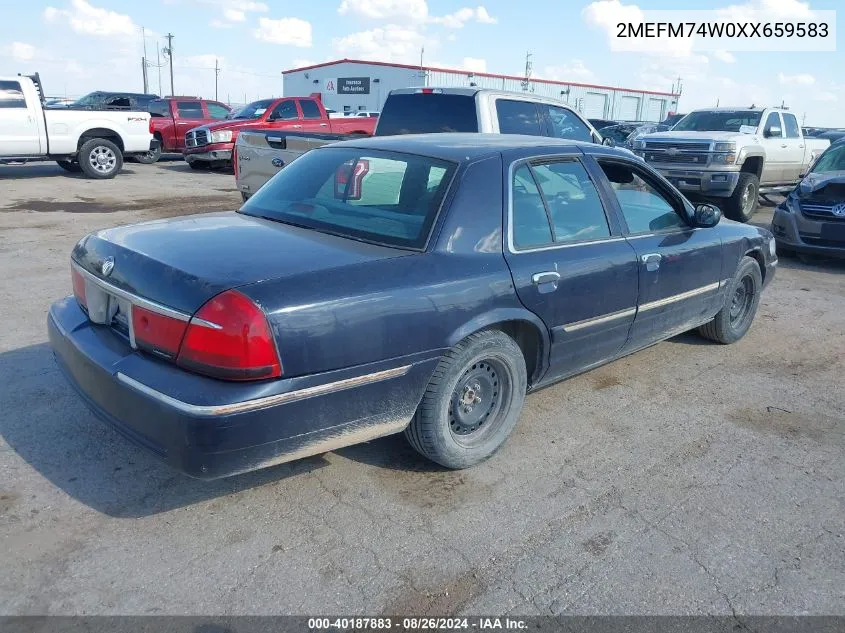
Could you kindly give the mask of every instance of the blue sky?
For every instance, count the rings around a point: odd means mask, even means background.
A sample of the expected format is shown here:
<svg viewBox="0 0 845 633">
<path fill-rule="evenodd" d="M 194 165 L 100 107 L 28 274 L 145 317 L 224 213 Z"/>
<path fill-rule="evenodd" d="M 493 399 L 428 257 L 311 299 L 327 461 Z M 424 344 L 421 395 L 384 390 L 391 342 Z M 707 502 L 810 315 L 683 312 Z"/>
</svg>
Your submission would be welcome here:
<svg viewBox="0 0 845 633">
<path fill-rule="evenodd" d="M 95 89 L 141 90 L 142 26 L 147 30 L 147 52 L 154 63 L 156 49 L 165 45 L 162 34 L 173 32 L 176 93 L 214 96 L 214 59 L 220 62 L 219 95 L 236 102 L 282 93 L 281 69 L 346 57 L 417 63 L 423 46 L 425 64 L 522 75 L 527 51 L 532 53 L 534 75 L 538 77 L 668 91 L 677 76 L 683 77 L 682 111 L 709 105 L 787 104 L 809 124 L 845 127 L 845 76 L 842 37 L 838 37 L 837 52 L 697 52 L 669 47 L 663 52 L 626 53 L 610 51 L 609 27 L 620 17 L 641 10 L 676 8 L 677 2 L 642 0 L 601 0 L 594 2 L 475 0 L 320 0 L 307 2 L 264 0 L 34 0 L 4 4 L 5 23 L 0 28 L 0 75 L 40 70 L 48 94 L 78 96 Z M 686 9 L 733 8 L 766 19 L 806 19 L 810 11 L 838 8 L 842 0 L 714 0 L 683 3 Z M 158 70 L 150 68 L 150 90 L 158 92 Z M 169 74 L 162 68 L 162 91 L 169 92 Z"/>
</svg>

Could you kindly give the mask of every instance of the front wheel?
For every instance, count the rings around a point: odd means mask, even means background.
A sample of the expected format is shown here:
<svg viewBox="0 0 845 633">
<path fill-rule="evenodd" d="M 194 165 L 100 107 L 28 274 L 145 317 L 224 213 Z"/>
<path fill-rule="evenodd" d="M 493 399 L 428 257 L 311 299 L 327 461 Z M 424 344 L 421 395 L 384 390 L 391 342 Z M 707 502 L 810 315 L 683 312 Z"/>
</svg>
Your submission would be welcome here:
<svg viewBox="0 0 845 633">
<path fill-rule="evenodd" d="M 95 138 L 84 143 L 79 151 L 78 160 L 82 171 L 88 178 L 99 179 L 111 179 L 123 168 L 123 156 L 119 148 L 109 140 L 99 138 Z"/>
<path fill-rule="evenodd" d="M 511 337 L 498 330 L 487 330 L 470 335 L 446 354 L 437 365 L 415 415 L 405 433 L 411 445 L 424 456 L 448 468 L 459 469 L 474 465 L 488 458 L 499 449 L 509 436 L 519 418 L 527 388 L 527 373 L 524 357 L 519 347 Z"/>
<path fill-rule="evenodd" d="M 724 305 L 712 321 L 700 327 L 699 332 L 708 339 L 724 344 L 731 344 L 742 338 L 751 326 L 760 301 L 762 286 L 762 274 L 758 263 L 753 257 L 745 256 L 741 261 L 737 271 L 726 294 Z"/>
<path fill-rule="evenodd" d="M 758 201 L 759 189 L 759 180 L 755 174 L 743 172 L 739 174 L 739 178 L 733 193 L 726 201 L 724 208 L 725 215 L 730 219 L 745 223 L 749 221 L 755 212 Z"/>
</svg>

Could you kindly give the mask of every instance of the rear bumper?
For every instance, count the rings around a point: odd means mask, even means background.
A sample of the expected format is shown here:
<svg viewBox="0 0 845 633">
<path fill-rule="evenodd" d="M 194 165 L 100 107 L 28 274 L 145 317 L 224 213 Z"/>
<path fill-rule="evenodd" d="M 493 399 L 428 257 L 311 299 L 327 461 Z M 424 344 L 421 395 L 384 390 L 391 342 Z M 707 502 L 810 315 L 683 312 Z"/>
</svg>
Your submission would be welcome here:
<svg viewBox="0 0 845 633">
<path fill-rule="evenodd" d="M 230 383 L 192 374 L 132 350 L 107 327 L 92 324 L 71 296 L 52 305 L 48 317 L 48 335 L 58 365 L 92 411 L 135 444 L 141 446 L 176 469 L 194 477 L 212 479 L 271 466 L 402 431 L 414 413 L 438 357 L 420 355 L 309 376 L 252 383 Z"/>
<path fill-rule="evenodd" d="M 810 219 L 799 213 L 794 213 L 777 207 L 774 212 L 772 223 L 770 229 L 774 235 L 779 248 L 800 253 L 828 257 L 845 259 L 845 228 L 842 229 L 842 240 L 822 237 L 822 229 L 824 224 L 833 224 Z M 845 227 L 845 222 L 840 221 L 838 223 Z"/>
<path fill-rule="evenodd" d="M 184 157 L 187 162 L 204 161 L 210 162 L 219 161 L 230 161 L 232 158 L 234 143 L 213 143 L 197 147 L 187 148 L 183 151 Z"/>
<path fill-rule="evenodd" d="M 685 193 L 697 193 L 701 195 L 715 197 L 728 197 L 732 195 L 738 183 L 739 173 L 730 171 L 714 171 L 675 169 L 658 167 L 654 163 L 650 165 L 655 168 L 678 189 Z"/>
<path fill-rule="evenodd" d="M 154 138 L 150 141 L 148 150 L 141 152 L 124 152 L 124 156 L 132 156 L 144 154 L 148 151 L 155 151 L 161 147 L 160 139 Z"/>
</svg>

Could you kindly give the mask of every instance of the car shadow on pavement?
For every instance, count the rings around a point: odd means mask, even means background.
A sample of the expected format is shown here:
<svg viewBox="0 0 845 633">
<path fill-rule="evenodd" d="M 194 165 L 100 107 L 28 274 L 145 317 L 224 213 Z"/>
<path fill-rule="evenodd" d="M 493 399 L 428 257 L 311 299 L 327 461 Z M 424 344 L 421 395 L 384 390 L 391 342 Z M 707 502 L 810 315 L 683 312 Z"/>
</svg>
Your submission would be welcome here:
<svg viewBox="0 0 845 633">
<path fill-rule="evenodd" d="M 9 180 L 22 180 L 49 177 L 58 177 L 70 178 L 78 180 L 89 180 L 96 183 L 96 179 L 91 179 L 81 173 L 76 173 L 68 172 L 58 166 L 54 163 L 46 163 L 19 165 L 6 165 L 0 166 L 0 181 Z M 137 173 L 130 168 L 124 167 L 117 176 L 126 175 L 131 175 Z"/>
<path fill-rule="evenodd" d="M 781 254 L 778 259 L 778 267 L 785 269 L 802 270 L 810 272 L 826 274 L 841 274 L 845 273 L 845 259 L 826 258 L 815 256 L 806 256 L 792 255 L 788 256 Z"/>
<path fill-rule="evenodd" d="M 106 515 L 122 518 L 134 518 L 152 515 L 270 484 L 327 466 L 327 460 L 318 456 L 224 479 L 208 481 L 197 480 L 181 474 L 134 445 L 90 412 L 57 367 L 48 344 L 44 343 L 0 353 L 0 435 L 11 450 L 50 482 L 76 500 Z M 16 471 L 15 458 L 5 457 L 2 467 Z M 0 453 L 5 449 L 0 442 Z"/>
</svg>

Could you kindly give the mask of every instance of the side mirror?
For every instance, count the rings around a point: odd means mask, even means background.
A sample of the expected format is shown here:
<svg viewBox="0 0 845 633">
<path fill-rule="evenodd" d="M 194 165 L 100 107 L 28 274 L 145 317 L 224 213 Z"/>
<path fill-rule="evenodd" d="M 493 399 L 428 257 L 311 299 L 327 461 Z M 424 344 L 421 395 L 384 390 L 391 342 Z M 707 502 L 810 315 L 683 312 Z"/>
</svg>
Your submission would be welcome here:
<svg viewBox="0 0 845 633">
<path fill-rule="evenodd" d="M 778 126 L 772 126 L 767 128 L 766 128 L 764 132 L 764 136 L 769 137 L 782 137 L 782 129 Z"/>
<path fill-rule="evenodd" d="M 700 204 L 695 207 L 694 220 L 696 226 L 706 228 L 714 227 L 719 223 L 722 214 L 719 208 L 711 204 Z"/>
<path fill-rule="evenodd" d="M 603 145 L 611 147 L 615 147 L 616 143 L 614 139 L 608 136 L 603 138 L 602 143 Z"/>
</svg>

